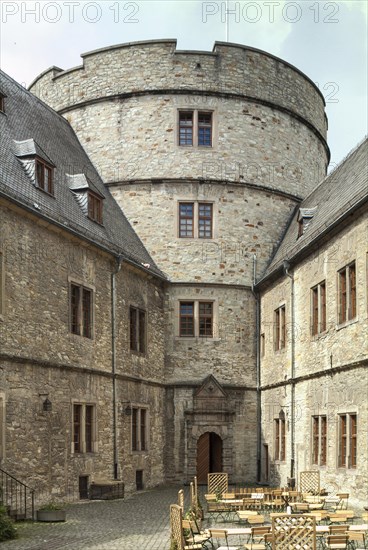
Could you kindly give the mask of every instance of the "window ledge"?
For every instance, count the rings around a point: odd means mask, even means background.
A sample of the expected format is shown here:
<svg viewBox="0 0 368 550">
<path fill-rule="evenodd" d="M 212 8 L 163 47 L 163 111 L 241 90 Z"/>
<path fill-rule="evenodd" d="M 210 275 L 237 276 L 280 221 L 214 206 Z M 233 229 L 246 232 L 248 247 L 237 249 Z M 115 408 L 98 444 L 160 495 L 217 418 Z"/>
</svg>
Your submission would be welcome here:
<svg viewBox="0 0 368 550">
<path fill-rule="evenodd" d="M 176 336 L 174 341 L 183 342 L 188 342 L 192 343 L 207 342 L 205 341 L 212 342 L 218 342 L 222 341 L 222 339 L 218 337 L 184 337 Z"/>
<path fill-rule="evenodd" d="M 337 331 L 342 329 L 346 327 L 359 322 L 359 318 L 357 317 L 356 317 L 352 319 L 336 325 L 336 329 Z"/>
<path fill-rule="evenodd" d="M 322 338 L 325 338 L 329 331 L 327 329 L 322 332 L 317 333 L 315 334 L 311 334 L 311 340 L 313 341 L 317 341 Z"/>
</svg>

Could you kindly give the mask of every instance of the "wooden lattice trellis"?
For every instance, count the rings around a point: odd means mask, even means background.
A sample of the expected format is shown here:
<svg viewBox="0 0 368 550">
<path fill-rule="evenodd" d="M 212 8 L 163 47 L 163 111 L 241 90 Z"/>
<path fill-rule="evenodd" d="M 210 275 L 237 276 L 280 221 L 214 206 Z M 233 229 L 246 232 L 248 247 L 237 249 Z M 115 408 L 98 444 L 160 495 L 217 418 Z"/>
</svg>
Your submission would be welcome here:
<svg viewBox="0 0 368 550">
<path fill-rule="evenodd" d="M 320 472 L 317 470 L 310 471 L 304 471 L 300 472 L 300 476 L 299 491 L 303 493 L 319 493 L 320 489 Z"/>
<path fill-rule="evenodd" d="M 171 536 L 171 540 L 175 541 L 179 550 L 183 549 L 184 543 L 183 539 L 182 522 L 182 510 L 180 506 L 173 503 L 170 507 L 170 516 Z"/>
<path fill-rule="evenodd" d="M 181 508 L 184 513 L 184 491 L 182 489 L 178 491 L 178 504 Z"/>
<path fill-rule="evenodd" d="M 208 473 L 208 493 L 220 493 L 222 494 L 228 492 L 228 473 Z"/>
<path fill-rule="evenodd" d="M 306 515 L 300 515 L 280 514 L 272 518 L 272 530 L 273 534 L 272 543 L 272 550 L 316 550 L 316 520 L 314 516 Z"/>
</svg>

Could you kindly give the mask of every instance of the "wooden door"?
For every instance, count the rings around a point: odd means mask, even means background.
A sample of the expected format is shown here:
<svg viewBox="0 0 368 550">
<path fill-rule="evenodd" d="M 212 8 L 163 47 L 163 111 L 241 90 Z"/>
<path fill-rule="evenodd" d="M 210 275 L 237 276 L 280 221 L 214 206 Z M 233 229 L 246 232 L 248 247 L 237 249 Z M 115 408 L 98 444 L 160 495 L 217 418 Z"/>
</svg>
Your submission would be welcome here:
<svg viewBox="0 0 368 550">
<path fill-rule="evenodd" d="M 209 473 L 222 472 L 222 439 L 215 433 L 210 433 L 210 469 Z"/>
<path fill-rule="evenodd" d="M 197 479 L 198 483 L 207 483 L 207 476 L 209 472 L 210 445 L 210 432 L 206 432 L 198 439 L 197 444 Z"/>
<path fill-rule="evenodd" d="M 206 432 L 197 440 L 197 477 L 198 483 L 205 484 L 207 483 L 207 479 L 208 473 L 218 472 L 222 472 L 222 440 L 215 432 Z"/>
</svg>

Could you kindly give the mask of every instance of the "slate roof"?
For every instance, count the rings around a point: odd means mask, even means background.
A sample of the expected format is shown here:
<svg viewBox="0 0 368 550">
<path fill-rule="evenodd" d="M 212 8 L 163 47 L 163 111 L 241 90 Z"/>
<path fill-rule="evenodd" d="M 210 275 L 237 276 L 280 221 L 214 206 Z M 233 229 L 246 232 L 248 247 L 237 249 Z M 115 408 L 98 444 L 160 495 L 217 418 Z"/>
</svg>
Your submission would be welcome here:
<svg viewBox="0 0 368 550">
<path fill-rule="evenodd" d="M 100 177 L 68 122 L 4 73 L 0 70 L 0 93 L 6 96 L 5 103 L 5 114 L 0 113 L 0 194 L 25 207 L 39 216 L 44 217 L 87 240 L 117 255 L 121 255 L 128 261 L 157 276 L 166 278 L 157 267 Z M 70 175 L 84 174 L 92 189 L 96 191 L 103 197 L 103 226 L 90 220 L 82 210 L 69 186 L 71 180 Z M 37 154 L 55 165 L 54 178 L 54 196 L 49 195 L 33 185 L 30 176 L 25 168 L 23 156 Z M 74 180 L 80 182 L 83 176 L 79 176 Z M 141 264 L 150 265 L 149 269 Z"/>
<path fill-rule="evenodd" d="M 262 283 L 282 268 L 283 261 L 296 262 L 303 254 L 307 254 L 315 242 L 326 232 L 336 227 L 350 214 L 360 207 L 363 203 L 368 201 L 368 141 L 366 137 L 332 173 L 327 176 L 296 208 L 280 244 L 258 284 Z M 302 214 L 312 215 L 304 234 L 298 238 L 300 209 Z"/>
</svg>

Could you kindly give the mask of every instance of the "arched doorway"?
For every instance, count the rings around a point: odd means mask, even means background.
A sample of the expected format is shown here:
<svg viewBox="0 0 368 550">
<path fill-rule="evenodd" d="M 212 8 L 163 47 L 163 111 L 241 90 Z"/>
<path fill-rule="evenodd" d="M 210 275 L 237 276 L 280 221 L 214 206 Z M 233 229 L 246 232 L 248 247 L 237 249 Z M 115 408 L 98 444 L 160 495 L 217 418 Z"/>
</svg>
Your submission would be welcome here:
<svg viewBox="0 0 368 550">
<path fill-rule="evenodd" d="M 206 432 L 201 435 L 197 441 L 197 477 L 198 483 L 207 483 L 207 473 L 222 472 L 222 439 L 214 432 Z"/>
</svg>

